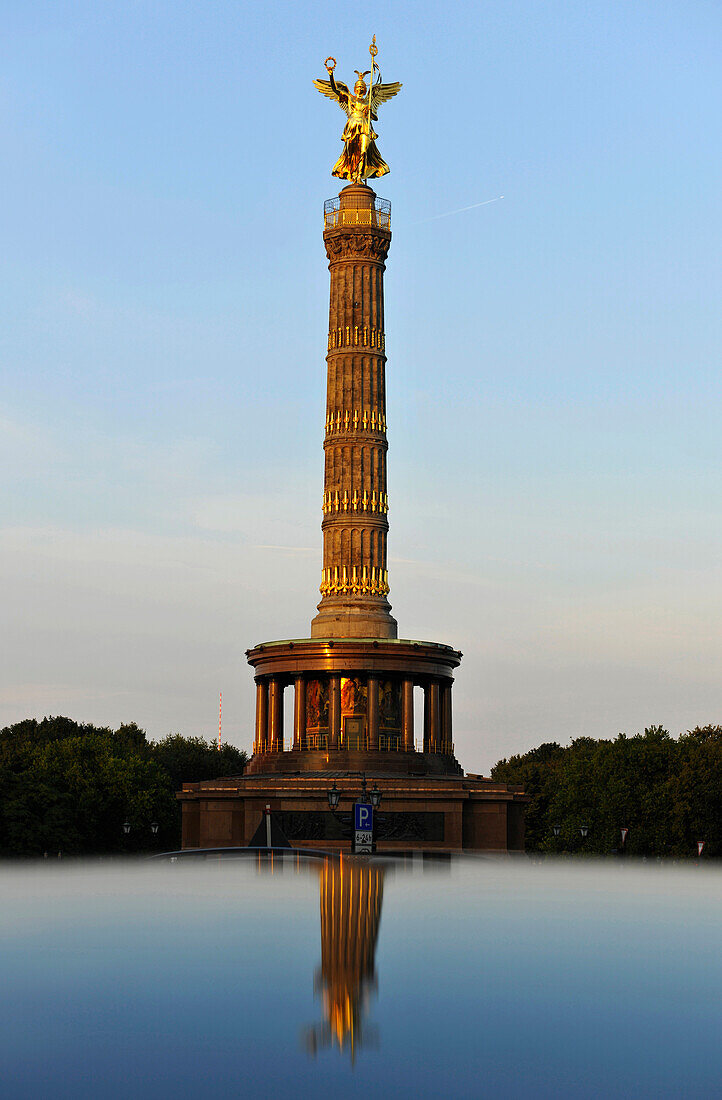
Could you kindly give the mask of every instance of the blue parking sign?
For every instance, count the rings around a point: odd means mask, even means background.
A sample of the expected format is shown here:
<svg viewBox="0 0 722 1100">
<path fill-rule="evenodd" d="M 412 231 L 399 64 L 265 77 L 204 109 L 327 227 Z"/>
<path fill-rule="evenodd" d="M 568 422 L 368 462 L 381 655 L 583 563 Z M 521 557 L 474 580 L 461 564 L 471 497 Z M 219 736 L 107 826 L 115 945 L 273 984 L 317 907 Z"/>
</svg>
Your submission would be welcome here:
<svg viewBox="0 0 722 1100">
<path fill-rule="evenodd" d="M 373 823 L 373 809 L 372 805 L 358 802 L 354 806 L 354 827 L 356 831 L 371 831 Z"/>
</svg>

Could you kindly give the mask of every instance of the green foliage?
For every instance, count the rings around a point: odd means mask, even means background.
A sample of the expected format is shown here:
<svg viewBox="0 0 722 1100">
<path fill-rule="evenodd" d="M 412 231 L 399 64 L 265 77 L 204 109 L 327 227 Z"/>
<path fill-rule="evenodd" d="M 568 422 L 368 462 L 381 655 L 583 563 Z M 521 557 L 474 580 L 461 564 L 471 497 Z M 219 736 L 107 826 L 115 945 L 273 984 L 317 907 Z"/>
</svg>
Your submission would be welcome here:
<svg viewBox="0 0 722 1100">
<path fill-rule="evenodd" d="M 180 808 L 174 794 L 184 780 L 198 780 L 243 772 L 247 755 L 228 745 L 219 752 L 212 742 L 173 735 L 156 744 L 148 741 L 144 732 L 134 723 L 113 730 L 76 723 L 69 718 L 55 717 L 37 721 L 31 718 L 0 731 L 0 854 L 7 856 L 38 856 L 62 852 L 67 855 L 162 850 L 180 846 Z M 132 827 L 127 837 L 121 828 L 126 819 Z M 150 829 L 152 821 L 160 825 L 156 836 Z"/>
<path fill-rule="evenodd" d="M 230 745 L 222 745 L 221 750 L 212 742 L 208 742 L 200 737 L 183 737 L 177 734 L 171 734 L 153 746 L 154 759 L 163 766 L 173 782 L 175 789 L 180 789 L 183 782 L 210 779 L 220 776 L 241 775 L 248 759 L 245 753 Z"/>
<path fill-rule="evenodd" d="M 510 783 L 523 785 L 531 800 L 527 814 L 527 850 L 606 853 L 620 846 L 622 826 L 630 829 L 625 850 L 637 855 L 695 855 L 697 840 L 706 840 L 705 855 L 722 856 L 722 726 L 698 728 L 675 740 L 660 726 L 651 726 L 633 738 L 620 733 L 614 741 L 577 738 L 566 749 L 550 743 L 496 764 L 491 777 Z M 589 825 L 588 838 L 581 837 L 580 827 Z M 553 826 L 561 825 L 561 837 L 553 837 Z"/>
</svg>

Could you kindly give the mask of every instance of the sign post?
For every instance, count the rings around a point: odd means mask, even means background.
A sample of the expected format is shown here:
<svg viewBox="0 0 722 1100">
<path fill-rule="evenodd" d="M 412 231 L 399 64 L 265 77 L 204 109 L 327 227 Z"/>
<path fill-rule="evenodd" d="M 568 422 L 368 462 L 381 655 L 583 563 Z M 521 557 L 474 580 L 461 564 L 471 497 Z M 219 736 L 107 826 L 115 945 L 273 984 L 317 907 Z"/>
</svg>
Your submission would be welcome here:
<svg viewBox="0 0 722 1100">
<path fill-rule="evenodd" d="M 354 842 L 353 849 L 354 853 L 373 853 L 373 809 L 372 805 L 361 801 L 354 803 Z"/>
</svg>

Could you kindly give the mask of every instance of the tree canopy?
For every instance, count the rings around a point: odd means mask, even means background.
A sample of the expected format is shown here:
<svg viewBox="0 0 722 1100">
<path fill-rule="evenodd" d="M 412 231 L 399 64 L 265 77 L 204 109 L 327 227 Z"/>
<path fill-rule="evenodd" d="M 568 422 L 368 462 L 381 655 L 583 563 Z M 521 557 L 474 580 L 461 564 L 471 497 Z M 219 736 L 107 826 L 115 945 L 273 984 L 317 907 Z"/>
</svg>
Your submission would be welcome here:
<svg viewBox="0 0 722 1100">
<path fill-rule="evenodd" d="M 498 762 L 491 772 L 494 779 L 522 785 L 531 799 L 526 816 L 526 850 L 604 853 L 621 846 L 621 828 L 629 828 L 626 850 L 637 855 L 694 855 L 697 841 L 705 840 L 705 855 L 722 856 L 722 726 L 697 727 L 676 739 L 660 726 L 651 726 L 635 736 L 620 734 L 613 740 L 575 739 L 566 749 L 553 742 Z M 589 825 L 588 837 L 581 837 L 581 825 Z M 562 827 L 558 839 L 552 833 L 555 825 Z"/>
<path fill-rule="evenodd" d="M 180 844 L 180 808 L 175 796 L 183 781 L 206 779 L 242 772 L 247 760 L 246 753 L 226 744 L 219 750 L 212 741 L 173 734 L 156 743 L 147 740 L 145 732 L 134 723 L 120 726 L 117 730 L 78 723 L 66 717 L 52 717 L 41 720 L 29 719 L 0 730 L 0 854 L 6 856 L 40 856 L 45 853 L 92 854 L 177 848 Z M 126 820 L 132 826 L 127 836 L 122 829 Z M 150 829 L 154 821 L 160 826 L 155 836 Z"/>
<path fill-rule="evenodd" d="M 227 744 L 219 750 L 213 741 L 173 734 L 153 743 L 134 722 L 114 729 L 78 723 L 65 716 L 26 720 L 0 730 L 0 856 L 97 854 L 171 849 L 180 846 L 180 808 L 174 794 L 184 782 L 242 774 L 247 754 Z M 498 762 L 491 772 L 494 779 L 523 786 L 530 799 L 526 817 L 526 846 L 529 851 L 606 853 L 620 846 L 620 828 L 629 828 L 626 850 L 637 855 L 691 855 L 701 839 L 709 856 L 722 856 L 722 726 L 699 727 L 675 739 L 662 726 L 650 726 L 641 734 L 600 741 L 580 736 L 567 747 L 551 742 Z M 581 838 L 581 825 L 589 825 L 589 836 Z M 132 826 L 127 837 L 122 830 L 125 820 Z M 150 831 L 153 821 L 160 825 L 156 836 Z M 552 835 L 555 825 L 560 826 L 560 837 Z"/>
</svg>

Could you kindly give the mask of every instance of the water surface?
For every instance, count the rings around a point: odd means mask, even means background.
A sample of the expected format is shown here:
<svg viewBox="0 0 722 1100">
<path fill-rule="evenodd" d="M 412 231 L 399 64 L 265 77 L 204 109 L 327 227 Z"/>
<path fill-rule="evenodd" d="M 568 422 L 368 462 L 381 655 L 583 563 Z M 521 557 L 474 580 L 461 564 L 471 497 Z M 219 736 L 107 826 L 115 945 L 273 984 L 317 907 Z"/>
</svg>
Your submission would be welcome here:
<svg viewBox="0 0 722 1100">
<path fill-rule="evenodd" d="M 3 981 L 0 1021 L 4 1097 L 319 1096 L 478 1097 L 490 1092 L 507 1097 L 709 1097 L 719 1095 L 722 1072 L 722 875 L 713 867 L 481 859 L 392 861 L 310 860 L 254 858 L 111 864 L 18 866 L 0 869 Z"/>
</svg>

